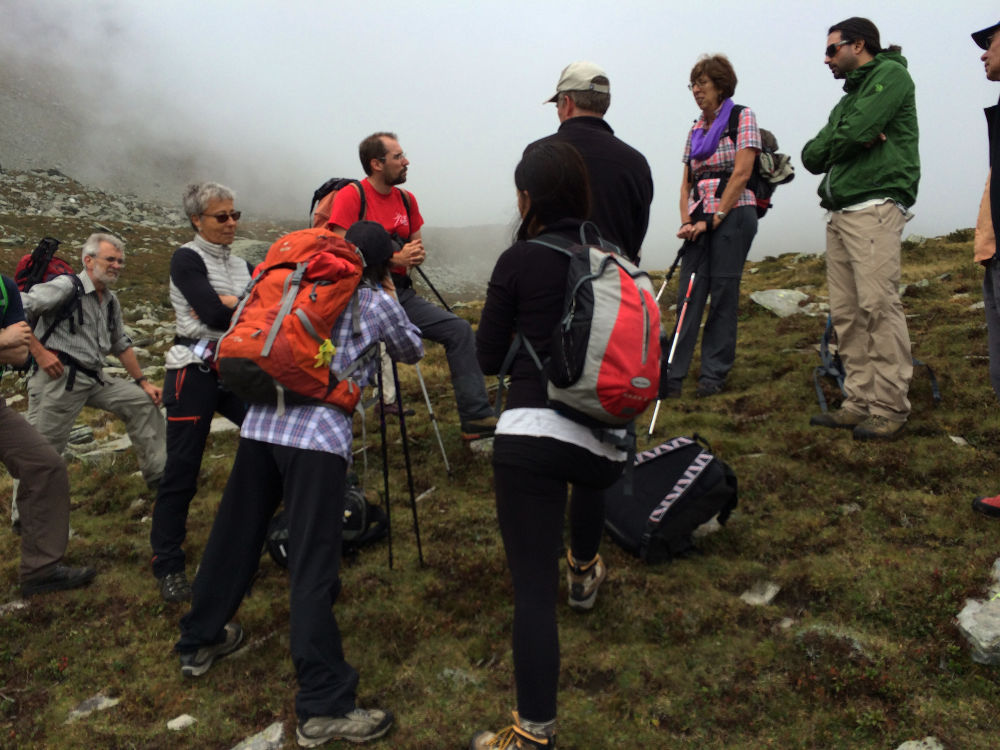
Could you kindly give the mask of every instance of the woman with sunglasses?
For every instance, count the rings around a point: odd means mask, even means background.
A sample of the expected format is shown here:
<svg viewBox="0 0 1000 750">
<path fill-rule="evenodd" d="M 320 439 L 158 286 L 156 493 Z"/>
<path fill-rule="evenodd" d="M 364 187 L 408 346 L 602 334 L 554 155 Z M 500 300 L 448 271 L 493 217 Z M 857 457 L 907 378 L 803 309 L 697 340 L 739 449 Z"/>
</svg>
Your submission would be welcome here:
<svg viewBox="0 0 1000 750">
<path fill-rule="evenodd" d="M 213 415 L 218 412 L 238 426 L 242 423 L 247 406 L 221 385 L 214 361 L 214 346 L 230 324 L 231 316 L 249 282 L 252 269 L 246 261 L 231 254 L 230 248 L 241 212 L 234 210 L 234 194 L 229 188 L 212 182 L 189 185 L 184 192 L 183 207 L 196 234 L 193 240 L 176 250 L 171 260 L 169 289 L 176 320 L 175 343 L 167 352 L 163 400 L 167 413 L 167 461 L 154 506 L 150 539 L 153 552 L 152 566 L 163 599 L 171 603 L 191 599 L 191 589 L 185 571 L 184 541 L 189 505 L 197 490 L 197 478 Z"/>
<path fill-rule="evenodd" d="M 569 489 L 569 543 L 566 555 L 568 605 L 575 610 L 591 610 L 607 570 L 598 551 L 604 527 L 604 490 L 616 481 L 624 468 L 625 453 L 596 437 L 592 430 L 548 408 L 545 384 L 533 359 L 522 346 L 511 364 L 508 403 L 497 424 L 493 457 L 497 515 L 514 590 L 513 655 L 517 700 L 514 725 L 499 733 L 481 732 L 472 739 L 472 750 L 494 747 L 551 748 L 555 746 L 556 703 L 560 661 L 557 618 L 560 559 L 564 545 L 563 529 Z M 515 332 L 523 334 L 543 361 L 548 357 L 551 334 L 562 316 L 569 257 L 530 240 L 546 233 L 579 243 L 582 222 L 589 214 L 589 181 L 582 157 L 572 145 L 561 141 L 540 141 L 528 147 L 514 173 L 521 221 L 514 244 L 500 256 L 492 273 L 477 334 L 477 355 L 484 375 L 500 372 Z"/>
<path fill-rule="evenodd" d="M 681 397 L 683 381 L 688 372 L 708 296 L 712 300 L 702 335 L 701 366 L 696 395 L 703 398 L 721 392 L 735 360 L 739 289 L 743 267 L 757 229 L 756 198 L 748 182 L 762 144 L 754 113 L 748 107 L 737 107 L 732 99 L 738 80 L 729 59 L 719 54 L 700 58 L 691 70 L 689 88 L 701 113 L 688 134 L 683 159 L 684 167 L 680 200 L 681 226 L 676 236 L 684 240 L 678 307 L 682 309 L 692 273 L 696 274 L 681 329 L 675 333 L 677 344 L 666 378 L 666 396 Z"/>
</svg>

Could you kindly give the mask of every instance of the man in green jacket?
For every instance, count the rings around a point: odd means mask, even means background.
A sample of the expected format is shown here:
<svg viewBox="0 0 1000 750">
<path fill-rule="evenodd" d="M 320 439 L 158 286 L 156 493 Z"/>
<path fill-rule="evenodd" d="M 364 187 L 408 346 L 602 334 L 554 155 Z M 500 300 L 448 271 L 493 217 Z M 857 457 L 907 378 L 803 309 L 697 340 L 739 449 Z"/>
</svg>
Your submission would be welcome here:
<svg viewBox="0 0 1000 750">
<path fill-rule="evenodd" d="M 839 410 L 811 417 L 810 425 L 851 429 L 856 440 L 892 440 L 899 436 L 909 415 L 908 387 L 913 373 L 909 335 L 898 291 L 901 267 L 901 234 L 915 200 L 919 178 L 918 132 L 914 88 L 898 46 L 881 49 L 878 30 L 869 19 L 853 17 L 830 27 L 824 61 L 837 79 L 844 79 L 844 93 L 818 135 L 804 145 L 802 164 L 813 174 L 825 174 L 818 190 L 822 206 L 827 209 L 826 250 L 830 311 L 846 373 L 844 387 L 847 396 Z"/>
</svg>

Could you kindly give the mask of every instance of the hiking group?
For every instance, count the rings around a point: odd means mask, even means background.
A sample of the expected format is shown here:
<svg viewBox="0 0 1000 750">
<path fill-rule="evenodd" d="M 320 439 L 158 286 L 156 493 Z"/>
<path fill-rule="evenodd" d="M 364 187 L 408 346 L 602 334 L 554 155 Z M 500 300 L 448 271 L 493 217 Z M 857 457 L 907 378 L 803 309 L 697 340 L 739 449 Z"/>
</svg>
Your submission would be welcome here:
<svg viewBox="0 0 1000 750">
<path fill-rule="evenodd" d="M 513 586 L 514 722 L 504 730 L 477 732 L 470 748 L 555 748 L 559 665 L 558 601 L 563 552 L 569 608 L 590 611 L 608 571 L 600 552 L 607 500 L 629 461 L 636 419 L 653 400 L 680 398 L 702 328 L 698 398 L 722 394 L 736 358 L 739 291 L 743 266 L 775 186 L 792 180 L 792 169 L 750 107 L 735 104 L 736 72 L 725 55 L 697 59 L 688 81 L 699 114 L 684 143 L 677 237 L 682 241 L 675 331 L 660 336 L 660 312 L 648 278 L 638 267 L 653 197 L 653 176 L 644 155 L 618 138 L 604 118 L 611 102 L 609 77 L 596 64 L 576 61 L 562 71 L 552 98 L 560 124 L 556 133 L 526 146 L 513 174 L 520 224 L 491 274 L 478 328 L 417 293 L 411 275 L 424 276 L 423 218 L 416 195 L 404 189 L 410 163 L 394 132 L 375 132 L 358 146 L 364 179 L 333 179 L 314 196 L 313 227 L 280 237 L 256 269 L 230 252 L 241 215 L 233 191 L 215 182 L 194 183 L 185 192 L 182 205 L 196 235 L 172 254 L 168 284 L 176 324 L 162 392 L 143 375 L 112 288 L 124 269 L 124 245 L 113 234 L 93 234 L 82 247 L 83 271 L 44 278 L 36 264 L 31 285 L 3 278 L 0 362 L 19 366 L 34 357 L 26 420 L 0 400 L 0 458 L 14 477 L 21 545 L 20 584 L 24 596 L 86 585 L 97 571 L 64 564 L 69 524 L 69 486 L 61 452 L 83 405 L 107 409 L 126 422 L 145 480 L 156 495 L 150 539 L 153 573 L 165 602 L 190 602 L 175 647 L 184 677 L 198 678 L 244 642 L 243 629 L 233 619 L 255 575 L 271 518 L 282 502 L 287 523 L 290 649 L 298 683 L 295 705 L 298 745 L 310 748 L 338 738 L 360 743 L 386 735 L 395 720 L 391 711 L 357 705 L 358 673 L 346 659 L 336 618 L 345 501 L 351 465 L 354 415 L 363 386 L 378 386 L 380 416 L 408 416 L 394 389 L 395 362 L 418 363 L 425 339 L 444 345 L 462 434 L 468 441 L 492 436 L 496 515 Z M 901 233 L 916 199 L 920 171 L 914 86 L 898 47 L 882 48 L 875 24 L 856 16 L 828 28 L 824 61 L 845 92 L 801 155 L 807 170 L 824 175 L 818 191 L 826 216 L 826 255 L 831 319 L 845 373 L 841 408 L 811 417 L 813 426 L 850 429 L 858 441 L 899 438 L 911 410 L 907 395 L 913 363 L 900 295 Z M 193 584 L 188 578 L 183 543 L 211 420 L 217 412 L 240 427 L 240 442 Z M 988 181 L 976 231 L 976 260 L 983 263 L 993 388 L 1000 398 L 1000 326 L 994 193 Z M 989 80 L 1000 80 L 1000 23 L 975 34 Z M 102 372 L 108 353 L 118 356 L 131 381 Z M 975 509 L 1000 518 L 1000 496 L 976 499 Z M 993 163 L 1000 105 L 987 109 Z M 491 405 L 483 375 L 500 375 L 500 396 Z M 563 541 L 568 504 L 569 541 Z"/>
</svg>

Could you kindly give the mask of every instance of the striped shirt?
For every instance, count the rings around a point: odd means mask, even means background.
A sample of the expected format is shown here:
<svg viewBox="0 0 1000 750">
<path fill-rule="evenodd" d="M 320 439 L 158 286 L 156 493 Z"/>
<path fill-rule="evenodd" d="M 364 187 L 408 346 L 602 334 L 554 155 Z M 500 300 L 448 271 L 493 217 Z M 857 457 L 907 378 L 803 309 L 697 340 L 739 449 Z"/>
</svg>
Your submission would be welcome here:
<svg viewBox="0 0 1000 750">
<path fill-rule="evenodd" d="M 353 433 L 352 416 L 334 407 L 314 405 L 286 406 L 284 413 L 279 415 L 276 407 L 264 405 L 251 405 L 241 427 L 241 437 L 277 445 L 337 454 L 350 462 Z M 353 304 L 349 306 L 335 324 L 331 337 L 337 347 L 333 360 L 333 368 L 338 371 L 345 369 L 374 341 L 384 341 L 389 354 L 394 360 L 406 363 L 415 363 L 424 355 L 419 329 L 411 323 L 398 302 L 382 291 L 361 286 L 358 291 L 360 310 L 360 335 L 354 338 L 352 329 L 354 318 Z M 359 369 L 352 379 L 365 386 L 373 382 L 377 360 L 377 356 Z"/>
<path fill-rule="evenodd" d="M 72 327 L 68 319 L 58 324 L 45 343 L 46 348 L 68 354 L 85 367 L 99 372 L 104 365 L 107 354 L 119 355 L 133 346 L 132 341 L 124 329 L 120 304 L 115 294 L 108 288 L 103 289 L 101 300 L 87 271 L 83 270 L 77 276 L 82 283 L 84 293 L 81 299 L 83 322 L 81 327 L 75 308 Z M 29 319 L 36 320 L 33 333 L 40 338 L 56 318 L 58 312 L 75 294 L 74 284 L 68 275 L 61 275 L 45 283 L 37 284 L 21 297 Z M 70 333 L 74 326 L 76 333 Z"/>
<path fill-rule="evenodd" d="M 696 184 L 695 188 L 688 197 L 689 212 L 693 212 L 700 201 L 706 214 L 715 214 L 722 196 L 716 194 L 720 181 L 718 177 L 699 179 L 699 174 L 723 172 L 731 175 L 735 166 L 736 152 L 747 148 L 762 149 L 762 143 L 755 115 L 749 108 L 744 108 L 739 115 L 736 144 L 728 135 L 728 127 L 720 139 L 715 152 L 707 160 L 692 160 L 690 156 L 692 136 L 697 129 L 707 129 L 704 114 L 697 120 L 688 135 L 682 160 L 684 164 L 690 164 L 692 174 Z M 756 205 L 755 195 L 748 189 L 744 189 L 736 202 L 736 206 Z"/>
</svg>

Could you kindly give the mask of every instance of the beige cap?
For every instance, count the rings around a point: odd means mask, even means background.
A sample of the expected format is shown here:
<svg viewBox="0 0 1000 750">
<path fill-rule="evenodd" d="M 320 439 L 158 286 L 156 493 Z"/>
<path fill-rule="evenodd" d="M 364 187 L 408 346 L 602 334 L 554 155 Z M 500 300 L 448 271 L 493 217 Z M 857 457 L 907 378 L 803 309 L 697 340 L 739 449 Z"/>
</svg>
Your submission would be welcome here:
<svg viewBox="0 0 1000 750">
<path fill-rule="evenodd" d="M 593 79 L 597 77 L 608 78 L 603 69 L 591 62 L 585 61 L 577 61 L 564 68 L 558 83 L 556 93 L 544 103 L 556 102 L 559 93 L 570 91 L 595 91 L 601 93 L 610 93 L 610 86 L 606 83 L 593 83 Z"/>
</svg>

